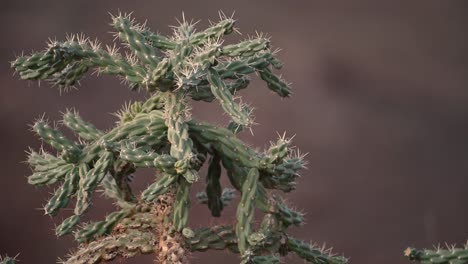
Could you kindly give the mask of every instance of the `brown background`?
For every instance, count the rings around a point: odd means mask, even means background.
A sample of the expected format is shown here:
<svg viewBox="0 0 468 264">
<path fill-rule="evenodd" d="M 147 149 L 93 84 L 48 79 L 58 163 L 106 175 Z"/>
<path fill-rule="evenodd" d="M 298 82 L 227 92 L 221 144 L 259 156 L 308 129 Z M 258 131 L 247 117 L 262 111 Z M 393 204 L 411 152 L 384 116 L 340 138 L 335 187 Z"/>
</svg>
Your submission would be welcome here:
<svg viewBox="0 0 468 264">
<path fill-rule="evenodd" d="M 276 132 L 288 131 L 289 135 L 296 134 L 295 142 L 304 152 L 308 152 L 309 169 L 304 171 L 297 190 L 289 196 L 289 201 L 307 213 L 307 225 L 292 231 L 297 237 L 333 246 L 335 252 L 351 257 L 351 263 L 409 263 L 401 255 L 406 246 L 428 247 L 439 242 L 462 243 L 468 238 L 467 186 L 468 158 L 468 72 L 467 1 L 139 1 L 49 1 L 2 0 L 0 15 L 0 141 L 1 184 L 0 199 L 0 253 L 20 254 L 21 263 L 52 263 L 75 245 L 71 238 L 55 239 L 52 229 L 69 212 L 52 219 L 39 210 L 52 190 L 39 189 L 28 185 L 25 177 L 31 172 L 23 163 L 27 146 L 38 148 L 41 144 L 26 126 L 44 112 L 52 120 L 59 120 L 59 112 L 74 106 L 84 117 L 103 129 L 110 128 L 115 119 L 108 114 L 117 110 L 123 102 L 144 96 L 131 92 L 112 77 L 87 76 L 79 90 L 61 96 L 46 83 L 29 83 L 14 77 L 8 62 L 21 52 L 42 49 L 48 36 L 64 39 L 65 33 L 82 32 L 93 38 L 97 37 L 105 43 L 111 43 L 109 12 L 134 11 L 135 17 L 141 21 L 147 18 L 150 28 L 169 34 L 169 26 L 184 10 L 187 18 L 201 19 L 200 28 L 206 27 L 208 19 L 216 20 L 218 9 L 230 13 L 236 10 L 237 25 L 246 36 L 260 30 L 272 36 L 272 45 L 283 48 L 280 56 L 285 62 L 284 77 L 293 83 L 295 95 L 290 99 L 281 100 L 267 90 L 262 82 L 254 82 L 251 88 L 241 94 L 256 107 L 256 120 L 260 125 L 254 127 L 255 137 L 246 133 L 241 137 L 255 146 L 263 147 L 276 137 Z M 192 227 L 216 223 L 232 223 L 234 210 L 232 205 L 221 220 L 210 219 L 206 208 L 194 205 Z M 238 263 L 237 257 L 225 252 L 195 254 L 193 263 Z M 218 107 L 194 104 L 194 116 L 219 123 L 223 120 Z M 107 202 L 97 199 L 90 219 L 99 219 L 113 207 Z M 150 171 L 137 175 L 135 186 L 141 189 L 152 177 Z M 150 256 L 131 260 L 126 263 L 152 263 Z M 303 263 L 298 259 L 288 258 L 285 263 Z M 238 40 L 240 36 L 232 36 L 229 41 Z"/>
</svg>

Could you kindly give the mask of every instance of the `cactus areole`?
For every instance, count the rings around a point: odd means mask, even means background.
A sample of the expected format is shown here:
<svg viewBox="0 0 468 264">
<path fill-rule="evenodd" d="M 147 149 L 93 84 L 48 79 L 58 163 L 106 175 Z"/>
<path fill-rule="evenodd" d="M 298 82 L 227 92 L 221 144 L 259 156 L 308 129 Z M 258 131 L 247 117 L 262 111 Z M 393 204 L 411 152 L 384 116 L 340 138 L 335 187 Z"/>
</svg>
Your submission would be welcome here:
<svg viewBox="0 0 468 264">
<path fill-rule="evenodd" d="M 277 194 L 294 190 L 299 173 L 305 164 L 303 156 L 291 146 L 291 140 L 282 136 L 262 153 L 250 147 L 237 138 L 236 134 L 254 124 L 249 106 L 241 102 L 235 95 L 238 90 L 248 88 L 251 74 L 257 74 L 270 90 L 282 97 L 288 97 L 291 93 L 290 86 L 275 73 L 283 65 L 270 48 L 270 39 L 261 34 L 236 44 L 223 45 L 223 36 L 237 31 L 234 19 L 221 14 L 220 21 L 201 31 L 196 31 L 193 23 L 182 20 L 170 37 L 153 33 L 145 26 L 137 23 L 128 15 L 111 16 L 116 37 L 127 50 L 128 56 L 122 56 L 116 45 L 106 47 L 81 35 L 71 35 L 64 42 L 52 41 L 45 50 L 16 58 L 11 65 L 23 80 L 47 80 L 62 90 L 73 88 L 88 71 L 119 76 L 133 90 L 147 91 L 147 100 L 130 103 L 117 113 L 118 121 L 112 130 L 102 131 L 81 118 L 75 110 L 65 110 L 61 124 L 76 133 L 79 139 L 75 141 L 67 138 L 42 117 L 31 127 L 44 143 L 55 149 L 57 153 L 30 150 L 27 161 L 34 173 L 27 179 L 31 185 L 46 186 L 54 184 L 59 186 L 44 208 L 46 214 L 54 216 L 74 199 L 74 212 L 56 228 L 57 237 L 73 233 L 80 246 L 64 259 L 64 263 L 99 263 L 118 258 L 129 258 L 139 254 L 154 254 L 156 263 L 189 263 L 191 251 L 228 250 L 238 255 L 241 263 L 281 263 L 281 258 L 292 252 L 311 264 L 346 263 L 345 257 L 331 255 L 329 251 L 291 237 L 287 232 L 289 227 L 302 225 L 304 219 L 303 214 L 289 207 Z M 213 217 L 219 217 L 237 192 L 240 197 L 233 226 L 209 226 L 193 229 L 188 226 L 190 204 L 196 199 L 208 207 Z M 190 118 L 190 100 L 210 102 L 216 101 L 231 120 L 225 128 Z M 103 190 L 107 198 L 112 199 L 119 208 L 100 221 L 84 225 L 79 222 L 91 207 L 95 191 Z M 157 176 L 142 193 L 133 193 L 129 179 L 138 168 L 154 168 Z M 206 190 L 193 197 L 189 194 L 193 184 L 198 181 L 206 182 Z M 232 188 L 223 188 L 220 181 L 224 169 Z M 205 162 L 209 164 L 207 175 L 199 175 L 200 168 Z M 260 220 L 258 224 L 253 223 L 255 211 Z"/>
</svg>

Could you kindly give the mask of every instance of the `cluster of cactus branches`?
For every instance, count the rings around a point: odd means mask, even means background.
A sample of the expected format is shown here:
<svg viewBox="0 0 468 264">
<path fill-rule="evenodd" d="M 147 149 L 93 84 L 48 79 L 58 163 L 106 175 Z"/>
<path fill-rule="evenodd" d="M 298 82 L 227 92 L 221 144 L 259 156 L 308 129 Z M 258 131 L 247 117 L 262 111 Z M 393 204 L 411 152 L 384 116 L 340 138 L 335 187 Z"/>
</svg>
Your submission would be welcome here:
<svg viewBox="0 0 468 264">
<path fill-rule="evenodd" d="M 269 38 L 260 34 L 236 44 L 223 45 L 222 37 L 235 31 L 233 18 L 221 15 L 221 20 L 202 31 L 195 31 L 195 24 L 184 20 L 174 27 L 173 36 L 168 37 L 153 33 L 144 25 L 138 24 L 128 15 L 119 14 L 111 18 L 116 36 L 127 50 L 127 57 L 120 54 L 118 46 L 106 47 L 81 35 L 68 37 L 64 42 L 51 41 L 46 50 L 17 58 L 12 64 L 22 80 L 48 80 L 61 89 L 73 87 L 90 71 L 119 76 L 134 90 L 145 90 L 149 94 L 145 101 L 130 103 L 117 113 L 119 121 L 110 131 L 102 131 L 81 118 L 76 111 L 68 110 L 64 113 L 61 124 L 76 133 L 80 140 L 75 141 L 67 138 L 55 127 L 42 118 L 36 121 L 32 128 L 46 144 L 57 151 L 56 155 L 45 150 L 30 151 L 27 161 L 33 170 L 28 183 L 39 186 L 61 184 L 44 207 L 45 213 L 54 216 L 72 200 L 76 200 L 73 214 L 64 220 L 56 229 L 57 237 L 73 233 L 80 246 L 63 263 L 98 263 L 116 258 L 153 253 L 160 263 L 186 263 L 190 252 L 210 250 L 229 250 L 240 255 L 242 263 L 280 263 L 281 257 L 293 252 L 311 264 L 346 263 L 345 257 L 332 255 L 329 251 L 294 238 L 287 233 L 288 227 L 301 225 L 304 220 L 303 214 L 288 205 L 272 191 L 290 192 L 294 190 L 299 173 L 305 164 L 303 157 L 291 144 L 290 140 L 282 136 L 262 153 L 250 147 L 237 138 L 236 134 L 252 125 L 251 109 L 236 96 L 236 92 L 248 86 L 250 73 L 259 75 L 270 90 L 282 97 L 288 97 L 291 93 L 289 85 L 274 72 L 283 66 L 271 49 Z M 210 226 L 192 230 L 188 225 L 192 184 L 201 180 L 200 169 L 205 162 L 209 163 L 205 191 L 196 195 L 201 203 L 206 204 L 214 217 L 219 217 L 223 209 L 233 198 L 237 190 L 241 193 L 234 226 Z M 232 120 L 226 127 L 213 125 L 192 119 L 190 113 L 190 99 L 208 102 L 217 101 Z M 91 207 L 94 193 L 100 189 L 121 208 L 109 214 L 104 220 L 83 225 L 80 220 Z M 130 182 L 133 173 L 140 168 L 155 168 L 157 178 L 140 194 L 133 194 Z M 233 188 L 222 188 L 220 180 L 224 169 Z M 262 223 L 254 224 L 254 213 L 258 209 Z"/>
</svg>

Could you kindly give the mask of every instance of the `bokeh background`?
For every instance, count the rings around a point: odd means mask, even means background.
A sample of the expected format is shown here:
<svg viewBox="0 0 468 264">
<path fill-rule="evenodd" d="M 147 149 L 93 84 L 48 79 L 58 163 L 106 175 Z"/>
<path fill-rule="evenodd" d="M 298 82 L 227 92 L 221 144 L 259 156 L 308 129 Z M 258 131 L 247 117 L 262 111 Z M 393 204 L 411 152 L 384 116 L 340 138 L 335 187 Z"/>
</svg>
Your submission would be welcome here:
<svg viewBox="0 0 468 264">
<path fill-rule="evenodd" d="M 144 94 L 133 93 L 113 77 L 88 76 L 77 91 L 61 95 L 46 83 L 37 84 L 18 80 L 8 65 L 22 51 L 42 50 L 48 37 L 64 39 L 66 33 L 84 33 L 92 38 L 97 37 L 108 44 L 112 41 L 109 12 L 132 11 L 139 21 L 147 19 L 149 28 L 168 34 L 183 10 L 187 18 L 201 19 L 200 29 L 208 25 L 208 19 L 216 20 L 219 9 L 229 14 L 236 10 L 237 26 L 245 35 L 228 37 L 228 41 L 235 41 L 254 34 L 256 29 L 271 35 L 273 46 L 283 48 L 279 56 L 286 63 L 282 75 L 293 84 L 294 96 L 283 101 L 267 90 L 262 82 L 254 81 L 251 88 L 240 93 L 256 107 L 255 114 L 258 125 L 253 128 L 254 134 L 244 133 L 241 137 L 253 146 L 264 147 L 280 133 L 296 134 L 294 141 L 303 152 L 308 152 L 309 169 L 304 171 L 296 192 L 289 195 L 289 201 L 307 213 L 307 225 L 292 231 L 297 237 L 335 247 L 333 251 L 349 257 L 351 263 L 408 263 L 401 253 L 408 246 L 429 247 L 440 242 L 464 243 L 468 237 L 467 182 L 468 168 L 468 1 L 458 1 L 219 1 L 132 1 L 114 0 L 102 1 L 2 0 L 0 11 L 0 164 L 1 168 L 0 215 L 0 254 L 20 255 L 21 263 L 53 263 L 75 245 L 72 238 L 55 239 L 53 228 L 69 211 L 53 219 L 44 216 L 40 209 L 52 190 L 39 189 L 28 185 L 25 177 L 31 172 L 24 163 L 26 147 L 40 148 L 40 142 L 29 130 L 28 124 L 45 112 L 51 121 L 60 119 L 59 112 L 74 106 L 84 117 L 103 129 L 110 128 L 115 120 L 109 113 L 116 111 L 125 101 L 142 99 Z M 233 223 L 235 208 L 229 207 L 223 219 L 212 219 L 205 207 L 194 205 L 191 216 L 193 227 L 217 223 Z M 193 263 L 238 263 L 237 257 L 224 251 L 193 255 Z M 194 117 L 220 123 L 225 121 L 218 107 L 200 103 L 194 105 Z M 99 219 L 112 209 L 111 203 L 97 199 L 89 219 Z M 137 175 L 135 188 L 142 188 L 153 176 L 149 170 Z M 130 260 L 124 263 L 152 263 L 152 255 Z M 297 258 L 287 258 L 284 263 L 303 263 Z"/>
</svg>

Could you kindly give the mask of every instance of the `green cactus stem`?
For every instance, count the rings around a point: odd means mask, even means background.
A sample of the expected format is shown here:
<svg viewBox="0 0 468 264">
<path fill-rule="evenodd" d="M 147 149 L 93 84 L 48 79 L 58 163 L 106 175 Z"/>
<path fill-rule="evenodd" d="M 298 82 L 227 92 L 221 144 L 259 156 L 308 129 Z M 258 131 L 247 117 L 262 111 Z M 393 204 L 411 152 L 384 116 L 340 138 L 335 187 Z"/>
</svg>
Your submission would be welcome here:
<svg viewBox="0 0 468 264">
<path fill-rule="evenodd" d="M 292 238 L 288 238 L 288 246 L 289 250 L 297 254 L 298 256 L 311 263 L 318 264 L 331 264 L 346 263 L 347 261 L 345 257 L 339 256 L 335 256 L 331 255 L 330 250 L 327 250 L 322 247 L 322 248 L 315 247 L 302 241 Z"/>
<path fill-rule="evenodd" d="M 444 249 L 439 247 L 433 250 L 426 249 L 422 249 L 408 248 L 404 251 L 404 255 L 410 260 L 414 262 L 418 262 L 424 264 L 432 264 L 436 263 L 441 264 L 464 264 L 468 263 L 468 247 L 466 244 L 464 248 L 449 247 Z"/>
<path fill-rule="evenodd" d="M 0 256 L 0 264 L 16 264 L 17 261 L 15 256 L 15 258 L 13 258 L 7 256 L 3 256 L 5 257 Z"/>
<path fill-rule="evenodd" d="M 245 254 L 248 248 L 248 237 L 251 232 L 251 227 L 254 213 L 257 190 L 259 174 L 257 169 L 251 168 L 242 186 L 242 195 L 240 203 L 237 210 L 237 217 L 236 234 L 238 238 L 238 246 L 241 254 Z"/>
</svg>

